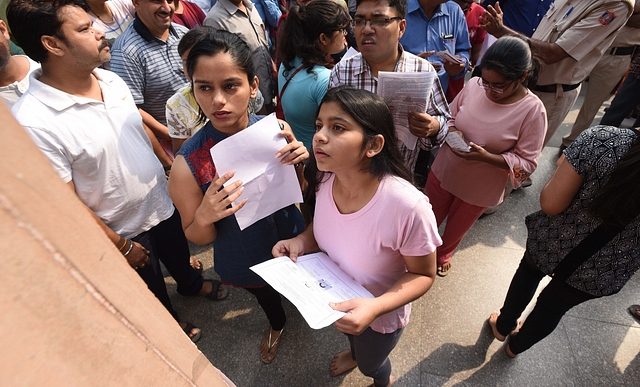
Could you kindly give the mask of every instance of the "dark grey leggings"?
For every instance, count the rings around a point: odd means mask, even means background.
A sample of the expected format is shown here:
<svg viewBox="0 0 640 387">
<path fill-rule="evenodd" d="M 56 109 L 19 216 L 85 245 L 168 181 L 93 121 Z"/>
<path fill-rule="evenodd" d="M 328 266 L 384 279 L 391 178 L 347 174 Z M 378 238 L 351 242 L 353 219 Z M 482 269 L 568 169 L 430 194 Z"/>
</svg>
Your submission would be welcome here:
<svg viewBox="0 0 640 387">
<path fill-rule="evenodd" d="M 379 333 L 373 330 L 369 327 L 364 332 L 357 336 L 347 334 L 350 344 L 352 357 L 357 363 L 359 370 L 366 376 L 374 378 L 374 386 L 379 387 L 384 387 L 388 386 L 391 373 L 391 363 L 388 356 L 395 347 L 401 336 L 404 328 L 401 328 L 391 333 L 385 334 Z"/>
</svg>

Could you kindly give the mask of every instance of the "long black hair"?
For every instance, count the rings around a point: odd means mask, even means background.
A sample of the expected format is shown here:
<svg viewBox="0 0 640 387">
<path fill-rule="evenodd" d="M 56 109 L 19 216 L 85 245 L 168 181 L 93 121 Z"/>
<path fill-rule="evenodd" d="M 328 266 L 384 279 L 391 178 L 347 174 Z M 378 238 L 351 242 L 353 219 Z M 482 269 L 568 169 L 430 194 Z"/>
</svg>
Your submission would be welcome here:
<svg viewBox="0 0 640 387">
<path fill-rule="evenodd" d="M 283 28 L 277 41 L 278 54 L 285 68 L 285 77 L 293 67 L 291 64 L 296 56 L 301 58 L 307 72 L 311 72 L 314 65 L 327 66 L 330 62 L 330 57 L 318 47 L 320 35 L 324 33 L 327 37 L 331 38 L 335 32 L 349 27 L 350 18 L 347 12 L 343 7 L 332 0 L 315 0 L 303 6 L 294 5 L 289 11 Z"/>
<path fill-rule="evenodd" d="M 621 159 L 612 172 L 607 182 L 601 187 L 596 196 L 589 206 L 589 212 L 605 224 L 623 226 L 632 221 L 640 211 L 640 198 L 637 196 L 640 191 L 640 135 L 638 135 L 631 146 L 628 151 Z"/>
<path fill-rule="evenodd" d="M 527 77 L 523 83 L 525 87 L 529 88 L 536 85 L 538 74 L 540 70 L 541 64 L 540 60 L 533 56 L 530 47 L 524 39 L 518 36 L 506 36 L 499 39 L 488 48 L 482 58 L 481 65 L 481 70 L 490 70 L 495 71 L 511 82 L 518 80 L 528 71 Z"/>
<path fill-rule="evenodd" d="M 366 167 L 367 172 L 380 179 L 389 174 L 397 176 L 411 182 L 411 175 L 398 148 L 398 140 L 391 112 L 385 101 L 378 95 L 363 89 L 357 89 L 347 86 L 342 86 L 329 90 L 324 97 L 316 113 L 316 119 L 324 103 L 335 102 L 363 128 L 364 138 L 362 150 L 380 134 L 384 137 L 384 145 L 381 151 L 370 160 Z M 324 180 L 325 173 L 318 170 L 313 151 L 305 171 L 305 176 L 309 184 L 305 192 L 305 201 L 311 208 L 315 207 L 315 197 L 318 187 Z"/>
</svg>

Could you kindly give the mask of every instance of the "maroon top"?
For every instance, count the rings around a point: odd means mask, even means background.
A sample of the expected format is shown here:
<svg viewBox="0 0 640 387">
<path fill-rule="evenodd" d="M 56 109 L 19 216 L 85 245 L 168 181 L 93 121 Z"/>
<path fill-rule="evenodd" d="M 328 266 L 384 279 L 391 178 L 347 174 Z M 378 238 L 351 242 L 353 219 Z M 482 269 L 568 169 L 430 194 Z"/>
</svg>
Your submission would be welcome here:
<svg viewBox="0 0 640 387">
<path fill-rule="evenodd" d="M 173 22 L 177 23 L 190 29 L 197 27 L 202 25 L 206 16 L 202 9 L 194 3 L 190 2 L 191 1 L 180 0 L 183 6 L 183 14 L 174 13 L 173 18 Z"/>
</svg>

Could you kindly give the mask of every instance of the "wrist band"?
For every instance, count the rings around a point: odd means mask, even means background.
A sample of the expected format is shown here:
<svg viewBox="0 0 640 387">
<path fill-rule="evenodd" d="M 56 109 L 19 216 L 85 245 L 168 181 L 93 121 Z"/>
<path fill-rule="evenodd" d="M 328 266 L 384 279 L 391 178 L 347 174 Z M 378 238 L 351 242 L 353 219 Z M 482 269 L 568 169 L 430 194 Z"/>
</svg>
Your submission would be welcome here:
<svg viewBox="0 0 640 387">
<path fill-rule="evenodd" d="M 133 241 L 130 241 L 130 245 L 128 249 L 124 254 L 125 258 L 132 250 L 134 245 Z"/>
</svg>

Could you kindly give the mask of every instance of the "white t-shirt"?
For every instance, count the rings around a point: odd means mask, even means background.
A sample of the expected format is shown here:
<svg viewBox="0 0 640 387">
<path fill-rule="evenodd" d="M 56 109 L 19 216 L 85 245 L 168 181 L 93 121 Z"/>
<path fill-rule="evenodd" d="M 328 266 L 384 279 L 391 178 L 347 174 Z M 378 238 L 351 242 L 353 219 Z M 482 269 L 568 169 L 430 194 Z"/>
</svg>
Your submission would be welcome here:
<svg viewBox="0 0 640 387">
<path fill-rule="evenodd" d="M 29 86 L 29 82 L 30 74 L 35 70 L 40 68 L 40 64 L 32 60 L 28 56 L 20 55 L 15 55 L 17 56 L 25 58 L 29 61 L 30 67 L 28 74 L 21 80 L 14 82 L 6 86 L 0 86 L 0 96 L 5 102 L 9 107 L 12 107 L 24 93 L 28 90 Z"/>
<path fill-rule="evenodd" d="M 199 107 L 191 91 L 191 86 L 190 84 L 178 90 L 167 102 L 166 113 L 167 126 L 169 130 L 169 137 L 179 139 L 187 139 L 194 135 L 206 122 L 206 120 L 200 121 L 199 111 Z"/>
<path fill-rule="evenodd" d="M 92 13 L 88 14 L 93 22 L 93 27 L 105 33 L 110 47 L 112 46 L 114 40 L 125 31 L 128 26 L 133 20 L 135 16 L 135 8 L 131 0 L 109 0 L 105 3 L 110 9 L 113 16 L 113 21 L 106 23 L 100 19 L 94 17 Z"/>
<path fill-rule="evenodd" d="M 313 228 L 315 238 L 320 248 L 350 276 L 377 297 L 383 294 L 407 271 L 403 256 L 423 256 L 434 252 L 442 243 L 438 232 L 435 218 L 427 197 L 408 182 L 395 176 L 386 176 L 382 179 L 375 195 L 364 207 L 355 213 L 347 214 L 340 213 L 333 199 L 333 185 L 335 175 L 330 174 L 326 182 L 321 184 L 317 193 Z M 370 326 L 375 331 L 381 333 L 391 333 L 409 323 L 411 304 L 407 304 L 374 320 Z"/>
<path fill-rule="evenodd" d="M 98 215 L 110 228 L 123 237 L 130 238 L 150 229 L 173 214 L 174 208 L 168 193 L 167 182 L 162 166 L 154 154 L 149 140 L 142 126 L 142 120 L 128 88 L 122 79 L 112 72 L 96 68 L 93 74 L 98 78 L 104 101 L 75 96 L 56 89 L 39 81 L 42 72 L 41 68 L 31 74 L 29 91 L 11 108 L 14 114 L 49 160 L 64 182 L 73 181 L 80 200 Z"/>
</svg>

